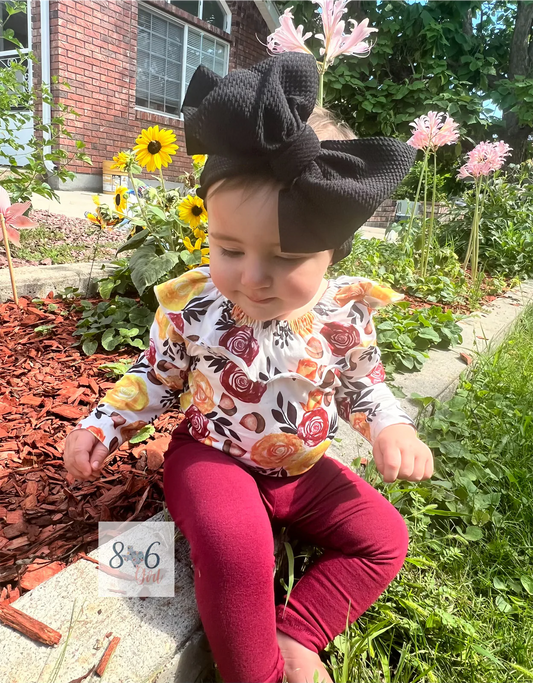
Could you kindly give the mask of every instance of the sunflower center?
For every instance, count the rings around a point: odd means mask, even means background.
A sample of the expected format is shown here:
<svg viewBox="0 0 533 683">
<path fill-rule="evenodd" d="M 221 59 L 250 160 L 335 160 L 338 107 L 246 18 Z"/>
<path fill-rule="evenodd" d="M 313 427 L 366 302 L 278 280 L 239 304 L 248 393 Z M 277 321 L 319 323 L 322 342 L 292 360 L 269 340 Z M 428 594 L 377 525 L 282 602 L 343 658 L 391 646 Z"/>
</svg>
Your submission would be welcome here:
<svg viewBox="0 0 533 683">
<path fill-rule="evenodd" d="M 116 194 L 115 197 L 115 203 L 117 207 L 119 207 L 121 203 L 121 196 L 120 194 Z"/>
<path fill-rule="evenodd" d="M 203 209 L 201 206 L 196 205 L 192 207 L 191 212 L 194 216 L 198 216 L 202 215 Z"/>
<path fill-rule="evenodd" d="M 162 146 L 160 142 L 156 140 L 153 140 L 148 144 L 147 149 L 150 154 L 154 155 L 158 153 L 161 150 Z"/>
</svg>

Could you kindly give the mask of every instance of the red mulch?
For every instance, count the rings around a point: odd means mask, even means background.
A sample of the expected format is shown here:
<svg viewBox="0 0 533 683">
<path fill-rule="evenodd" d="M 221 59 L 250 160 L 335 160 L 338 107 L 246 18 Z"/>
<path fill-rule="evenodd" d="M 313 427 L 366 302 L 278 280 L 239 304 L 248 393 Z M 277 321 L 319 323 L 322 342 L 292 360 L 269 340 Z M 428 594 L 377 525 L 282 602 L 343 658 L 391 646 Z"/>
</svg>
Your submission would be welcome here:
<svg viewBox="0 0 533 683">
<path fill-rule="evenodd" d="M 161 440 L 132 447 L 127 443 L 109 457 L 100 479 L 86 482 L 75 481 L 63 466 L 62 452 L 65 438 L 81 417 L 89 413 L 113 382 L 97 367 L 106 362 L 135 357 L 131 352 L 99 354 L 87 357 L 74 345 L 80 338 L 72 336 L 80 314 L 70 310 L 71 303 L 54 300 L 51 293 L 40 307 L 25 298 L 20 298 L 20 308 L 11 302 L 0 304 L 0 600 L 14 600 L 27 589 L 40 582 L 44 564 L 50 564 L 48 573 L 56 571 L 97 547 L 98 521 L 143 520 L 161 510 L 163 501 Z M 162 415 L 155 424 L 157 434 L 169 434 L 181 419 L 175 411 Z M 53 324 L 52 331 L 44 336 L 34 332 L 34 327 Z M 59 307 L 52 313 L 46 310 L 51 302 Z M 59 315 L 68 310 L 68 316 Z"/>
</svg>

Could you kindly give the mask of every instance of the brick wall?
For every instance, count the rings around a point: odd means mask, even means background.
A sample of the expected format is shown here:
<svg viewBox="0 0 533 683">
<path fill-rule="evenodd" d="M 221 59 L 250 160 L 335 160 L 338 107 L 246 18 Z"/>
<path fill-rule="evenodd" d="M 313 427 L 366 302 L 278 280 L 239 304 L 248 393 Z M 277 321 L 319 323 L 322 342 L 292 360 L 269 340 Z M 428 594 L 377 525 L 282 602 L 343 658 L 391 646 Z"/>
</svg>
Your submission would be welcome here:
<svg viewBox="0 0 533 683">
<path fill-rule="evenodd" d="M 365 227 L 370 228 L 379 228 L 386 229 L 390 224 L 394 222 L 396 214 L 396 200 L 388 199 L 381 204 L 371 218 L 365 223 Z M 435 208 L 435 215 L 447 213 L 449 209 L 446 205 L 436 203 Z M 431 204 L 428 202 L 427 209 L 427 215 L 429 216 L 431 212 Z"/>
<path fill-rule="evenodd" d="M 135 110 L 137 21 L 138 2 L 130 0 L 92 0 L 88 2 L 73 0 L 50 0 L 51 74 L 59 76 L 61 82 L 51 88 L 58 101 L 75 109 L 81 116 L 66 115 L 66 124 L 73 136 L 73 141 L 64 135 L 59 141 L 61 148 L 71 154 L 75 149 L 75 139 L 85 141 L 86 151 L 93 161 L 92 167 L 80 162 L 72 162 L 68 168 L 78 174 L 91 177 L 83 182 L 87 189 L 96 190 L 101 183 L 102 161 L 109 160 L 122 149 L 131 148 L 142 128 L 152 125 L 174 129 L 179 149 L 171 165 L 164 171 L 165 179 L 177 181 L 179 175 L 191 169 L 191 162 L 186 153 L 182 122 L 176 118 Z M 264 43 L 269 31 L 253 1 L 228 2 L 233 14 L 231 35 L 161 0 L 149 0 L 149 4 L 228 41 L 230 45 L 230 69 L 245 67 L 265 57 L 267 50 L 257 41 L 256 34 Z M 39 48 L 39 0 L 32 4 L 34 47 Z M 60 84 L 64 79 L 69 83 L 70 89 Z M 60 114 L 57 106 L 51 116 Z M 143 174 L 144 179 L 150 178 L 152 174 Z"/>
</svg>

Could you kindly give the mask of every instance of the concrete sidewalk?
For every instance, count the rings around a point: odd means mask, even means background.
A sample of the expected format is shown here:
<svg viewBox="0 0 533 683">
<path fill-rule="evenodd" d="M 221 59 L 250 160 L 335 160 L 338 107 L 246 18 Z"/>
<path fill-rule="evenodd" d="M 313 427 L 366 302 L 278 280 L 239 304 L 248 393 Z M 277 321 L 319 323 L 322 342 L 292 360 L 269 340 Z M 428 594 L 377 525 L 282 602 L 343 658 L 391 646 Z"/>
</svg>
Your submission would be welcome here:
<svg viewBox="0 0 533 683">
<path fill-rule="evenodd" d="M 85 218 L 85 212 L 94 210 L 95 204 L 93 200 L 93 196 L 97 195 L 102 203 L 112 204 L 113 195 L 95 193 L 79 191 L 72 192 L 59 190 L 55 192 L 60 198 L 60 202 L 53 199 L 49 199 L 33 193 L 31 200 L 33 210 L 45 210 L 57 214 L 61 214 L 70 217 L 81 218 Z"/>
</svg>

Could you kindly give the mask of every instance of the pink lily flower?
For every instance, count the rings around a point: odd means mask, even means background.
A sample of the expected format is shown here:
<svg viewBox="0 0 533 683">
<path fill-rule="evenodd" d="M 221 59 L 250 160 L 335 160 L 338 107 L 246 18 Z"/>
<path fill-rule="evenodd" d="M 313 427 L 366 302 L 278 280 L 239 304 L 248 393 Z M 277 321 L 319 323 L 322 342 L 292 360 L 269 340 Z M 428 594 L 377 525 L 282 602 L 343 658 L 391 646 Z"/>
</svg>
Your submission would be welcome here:
<svg viewBox="0 0 533 683">
<path fill-rule="evenodd" d="M 293 21 L 292 7 L 285 10 L 280 19 L 280 27 L 267 37 L 267 49 L 272 54 L 277 54 L 289 51 L 299 52 L 312 54 L 305 44 L 305 42 L 313 33 L 308 31 L 304 36 L 302 24 L 295 28 Z"/>
<path fill-rule="evenodd" d="M 323 42 L 324 47 L 319 50 L 324 59 L 324 67 L 326 68 L 333 63 L 334 59 L 341 54 L 367 56 L 372 48 L 365 40 L 372 32 L 377 32 L 377 28 L 368 28 L 368 18 L 359 23 L 354 20 L 348 20 L 352 25 L 352 31 L 349 35 L 344 33 L 345 23 L 342 19 L 342 15 L 346 12 L 346 5 L 351 0 L 314 0 L 319 6 L 323 25 L 324 33 L 315 35 Z"/>
<path fill-rule="evenodd" d="M 445 115 L 443 112 L 439 113 L 430 110 L 427 116 L 423 115 L 410 124 L 413 129 L 413 135 L 406 143 L 416 148 L 424 150 L 429 149 L 433 151 L 442 146 L 448 144 L 453 144 L 458 140 L 459 136 L 458 128 L 459 124 L 446 114 L 446 119 L 443 123 L 442 119 Z"/>
<path fill-rule="evenodd" d="M 481 142 L 472 150 L 467 154 L 468 160 L 459 170 L 457 178 L 464 179 L 471 177 L 477 178 L 481 176 L 486 176 L 502 167 L 506 157 L 511 153 L 512 149 L 508 144 L 502 141 L 492 143 L 488 142 Z"/>
<path fill-rule="evenodd" d="M 37 223 L 22 215 L 32 203 L 30 202 L 11 204 L 9 196 L 5 189 L 0 186 L 0 214 L 2 214 L 6 225 L 6 230 L 9 240 L 18 247 L 20 244 L 20 236 L 18 232 L 15 228 L 24 228 L 37 227 Z M 0 241 L 3 241 L 3 236 L 0 230 Z"/>
</svg>

